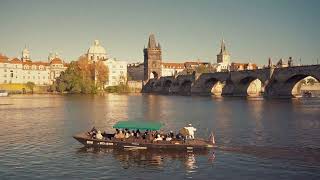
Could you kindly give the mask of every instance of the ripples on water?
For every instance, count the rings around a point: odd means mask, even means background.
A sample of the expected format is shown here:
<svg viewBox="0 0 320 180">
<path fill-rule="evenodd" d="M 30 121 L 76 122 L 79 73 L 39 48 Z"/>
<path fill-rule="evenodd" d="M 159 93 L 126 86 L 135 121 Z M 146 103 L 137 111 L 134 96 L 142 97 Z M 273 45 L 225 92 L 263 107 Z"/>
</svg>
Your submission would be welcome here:
<svg viewBox="0 0 320 180">
<path fill-rule="evenodd" d="M 265 100 L 261 98 L 225 98 L 137 95 L 76 96 L 30 95 L 17 96 L 0 98 L 0 120 L 1 126 L 0 137 L 0 179 L 149 179 L 180 179 L 184 178 L 203 179 L 303 179 L 320 179 L 320 99 L 315 98 L 284 100 Z M 212 130 L 215 135 L 218 146 L 215 151 L 216 158 L 212 161 L 211 156 L 212 152 L 186 152 L 182 153 L 161 151 L 122 151 L 110 149 L 91 149 L 84 148 L 71 137 L 75 133 L 87 130 L 94 126 L 100 129 L 112 130 L 112 125 L 120 119 L 139 119 L 160 121 L 166 124 L 165 130 L 172 130 L 177 131 L 181 127 L 191 122 L 198 130 L 196 135 L 207 138 Z"/>
</svg>

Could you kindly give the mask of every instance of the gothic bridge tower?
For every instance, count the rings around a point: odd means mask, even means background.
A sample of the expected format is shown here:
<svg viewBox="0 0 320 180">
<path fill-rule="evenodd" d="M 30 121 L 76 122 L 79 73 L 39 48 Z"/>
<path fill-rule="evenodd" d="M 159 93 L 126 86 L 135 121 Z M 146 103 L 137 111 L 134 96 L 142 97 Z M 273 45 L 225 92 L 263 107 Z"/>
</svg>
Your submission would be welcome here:
<svg viewBox="0 0 320 180">
<path fill-rule="evenodd" d="M 145 47 L 143 51 L 144 53 L 144 80 L 150 80 L 148 79 L 158 78 L 161 76 L 162 58 L 161 47 L 159 42 L 157 45 L 154 34 L 151 34 L 149 37 L 148 45 L 146 49 Z"/>
</svg>

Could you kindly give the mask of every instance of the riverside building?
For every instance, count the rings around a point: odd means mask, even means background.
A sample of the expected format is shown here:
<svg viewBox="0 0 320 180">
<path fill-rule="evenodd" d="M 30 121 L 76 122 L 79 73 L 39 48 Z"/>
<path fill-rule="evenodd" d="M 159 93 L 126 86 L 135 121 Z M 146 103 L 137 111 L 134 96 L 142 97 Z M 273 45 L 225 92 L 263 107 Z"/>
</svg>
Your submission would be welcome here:
<svg viewBox="0 0 320 180">
<path fill-rule="evenodd" d="M 4 55 L 0 53 L 0 84 L 24 84 L 28 82 L 32 82 L 38 85 L 51 85 L 60 74 L 62 72 L 67 68 L 67 64 L 56 55 L 54 58 L 48 60 L 47 62 L 43 61 L 32 61 L 30 57 L 30 52 L 26 47 L 22 52 L 22 59 L 16 58 L 11 59 Z"/>
<path fill-rule="evenodd" d="M 127 62 L 125 61 L 120 61 L 115 58 L 109 58 L 107 52 L 103 46 L 101 45 L 99 40 L 95 40 L 93 44 L 87 51 L 86 55 L 90 63 L 99 62 L 97 61 L 102 61 L 104 65 L 108 68 L 108 78 L 107 82 L 105 86 L 117 86 L 121 84 L 126 84 L 127 80 Z"/>
</svg>

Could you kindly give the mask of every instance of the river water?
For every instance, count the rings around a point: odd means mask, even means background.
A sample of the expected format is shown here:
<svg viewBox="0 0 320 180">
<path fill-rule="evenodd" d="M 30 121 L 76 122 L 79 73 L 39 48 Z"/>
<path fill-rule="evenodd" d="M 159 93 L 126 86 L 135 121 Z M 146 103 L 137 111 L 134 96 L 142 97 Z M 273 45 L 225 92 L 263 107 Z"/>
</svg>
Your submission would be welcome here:
<svg viewBox="0 0 320 180">
<path fill-rule="evenodd" d="M 166 179 L 183 179 L 188 178 L 199 179 L 320 179 L 320 99 L 314 98 L 304 99 L 274 100 L 258 98 L 247 99 L 243 98 L 229 98 L 141 95 L 119 95 L 109 94 L 104 96 L 88 96 L 74 95 L 70 96 L 48 95 L 17 95 L 0 98 L 0 179 Z M 189 153 L 141 151 L 122 151 L 110 149 L 99 150 L 82 148 L 81 144 L 74 140 L 71 136 L 79 132 L 88 130 L 94 126 L 100 129 L 112 130 L 112 125 L 119 120 L 147 120 L 160 121 L 165 124 L 165 130 L 177 130 L 191 122 L 197 129 L 196 136 L 207 138 L 212 130 L 215 135 L 217 146 L 214 159 L 211 152 L 197 153 Z"/>
</svg>

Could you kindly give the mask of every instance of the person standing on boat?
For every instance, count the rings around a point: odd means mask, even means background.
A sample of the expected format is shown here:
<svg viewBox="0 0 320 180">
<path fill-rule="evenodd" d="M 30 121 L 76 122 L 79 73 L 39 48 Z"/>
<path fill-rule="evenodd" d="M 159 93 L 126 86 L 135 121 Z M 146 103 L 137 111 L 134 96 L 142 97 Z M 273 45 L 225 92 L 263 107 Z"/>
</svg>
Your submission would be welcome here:
<svg viewBox="0 0 320 180">
<path fill-rule="evenodd" d="M 100 140 L 104 138 L 103 137 L 101 133 L 101 131 L 98 131 L 96 135 L 96 139 Z"/>
<path fill-rule="evenodd" d="M 192 124 L 189 124 L 188 127 L 186 127 L 184 128 L 188 130 L 188 138 L 190 139 L 194 139 L 194 133 L 196 130 L 197 129 L 193 127 Z"/>
</svg>

